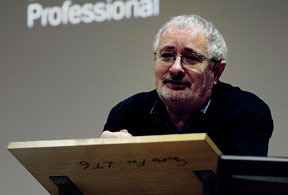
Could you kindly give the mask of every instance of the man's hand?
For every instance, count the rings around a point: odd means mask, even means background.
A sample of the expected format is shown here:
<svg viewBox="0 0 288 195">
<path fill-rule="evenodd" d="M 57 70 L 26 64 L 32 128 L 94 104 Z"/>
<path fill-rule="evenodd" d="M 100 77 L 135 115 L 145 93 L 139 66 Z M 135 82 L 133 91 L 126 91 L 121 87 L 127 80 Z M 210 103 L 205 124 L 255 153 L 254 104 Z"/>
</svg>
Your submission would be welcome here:
<svg viewBox="0 0 288 195">
<path fill-rule="evenodd" d="M 113 132 L 106 130 L 101 134 L 100 138 L 115 138 L 128 137 L 132 137 L 132 136 L 126 129 L 122 129 L 124 130 L 120 130 L 119 132 Z"/>
</svg>

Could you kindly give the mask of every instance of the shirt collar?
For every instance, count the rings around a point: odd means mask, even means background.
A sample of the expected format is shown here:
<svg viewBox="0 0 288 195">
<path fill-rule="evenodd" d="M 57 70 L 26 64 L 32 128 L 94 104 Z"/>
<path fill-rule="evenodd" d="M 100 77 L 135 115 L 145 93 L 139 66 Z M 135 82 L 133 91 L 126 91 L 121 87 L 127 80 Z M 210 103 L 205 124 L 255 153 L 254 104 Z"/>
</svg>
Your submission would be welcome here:
<svg viewBox="0 0 288 195">
<path fill-rule="evenodd" d="M 156 112 L 157 108 L 156 110 L 158 102 L 161 101 L 159 97 L 155 100 L 155 101 L 151 109 L 150 114 L 150 115 L 155 114 L 156 114 L 157 110 Z M 211 102 L 211 98 L 210 98 L 205 106 L 200 110 L 202 113 L 206 114 L 208 108 Z"/>
<path fill-rule="evenodd" d="M 158 109 L 156 109 L 158 102 L 161 100 L 159 99 L 161 98 L 157 97 L 151 109 L 150 114 L 150 115 L 154 115 L 158 112 L 156 110 Z"/>
<path fill-rule="evenodd" d="M 207 106 L 204 106 L 201 110 L 202 113 L 206 114 L 208 108 L 211 102 L 211 98 L 210 98 L 206 105 Z"/>
</svg>

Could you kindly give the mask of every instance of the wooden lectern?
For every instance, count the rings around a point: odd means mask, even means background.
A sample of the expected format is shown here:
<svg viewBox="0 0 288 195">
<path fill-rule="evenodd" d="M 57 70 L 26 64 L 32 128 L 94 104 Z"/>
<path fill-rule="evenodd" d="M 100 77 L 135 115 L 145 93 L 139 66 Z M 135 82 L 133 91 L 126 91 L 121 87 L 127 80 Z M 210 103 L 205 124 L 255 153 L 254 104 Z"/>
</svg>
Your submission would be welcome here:
<svg viewBox="0 0 288 195">
<path fill-rule="evenodd" d="M 189 194 L 198 195 L 202 194 L 202 182 L 209 184 L 209 177 L 215 175 L 219 157 L 221 153 L 217 147 L 205 133 L 199 134 L 182 134 L 176 135 L 144 136 L 125 138 L 85 139 L 23 142 L 13 142 L 8 145 L 9 150 L 23 165 L 46 189 L 51 194 L 141 194 Z"/>
</svg>

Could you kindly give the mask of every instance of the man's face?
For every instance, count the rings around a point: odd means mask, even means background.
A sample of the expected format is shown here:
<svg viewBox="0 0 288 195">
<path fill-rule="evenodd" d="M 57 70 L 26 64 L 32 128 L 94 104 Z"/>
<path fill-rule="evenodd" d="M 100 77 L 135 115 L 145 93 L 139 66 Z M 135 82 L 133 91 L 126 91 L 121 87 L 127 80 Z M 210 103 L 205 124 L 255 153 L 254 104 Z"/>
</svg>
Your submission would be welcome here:
<svg viewBox="0 0 288 195">
<path fill-rule="evenodd" d="M 207 102 L 211 95 L 212 91 L 213 83 L 215 80 L 214 73 L 209 66 L 210 60 L 206 59 L 192 67 L 187 67 L 182 64 L 179 55 L 176 59 L 170 66 L 165 65 L 160 59 L 158 54 L 169 53 L 186 56 L 190 53 L 196 52 L 207 58 L 208 58 L 207 48 L 209 44 L 208 40 L 202 32 L 196 29 L 192 31 L 184 29 L 169 28 L 162 34 L 157 51 L 158 56 L 155 61 L 155 86 L 159 96 L 168 107 L 176 107 L 185 109 L 186 108 L 194 111 L 202 107 Z"/>
</svg>

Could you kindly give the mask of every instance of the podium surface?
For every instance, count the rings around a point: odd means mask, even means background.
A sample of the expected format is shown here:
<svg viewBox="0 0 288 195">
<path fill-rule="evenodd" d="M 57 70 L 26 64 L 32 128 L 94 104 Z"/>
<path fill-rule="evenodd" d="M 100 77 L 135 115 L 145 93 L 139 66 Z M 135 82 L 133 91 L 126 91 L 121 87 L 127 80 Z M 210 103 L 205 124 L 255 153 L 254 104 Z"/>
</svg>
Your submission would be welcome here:
<svg viewBox="0 0 288 195">
<path fill-rule="evenodd" d="M 23 165 L 44 187 L 51 194 L 58 194 L 58 188 L 49 177 L 54 176 L 67 176 L 75 186 L 84 194 L 196 194 L 202 194 L 202 185 L 200 181 L 193 172 L 196 171 L 211 171 L 216 173 L 218 158 L 222 153 L 205 133 L 200 134 L 186 134 L 172 135 L 150 136 L 142 136 L 126 138 L 119 138 L 60 140 L 45 141 L 15 142 L 9 143 L 8 149 Z"/>
</svg>

